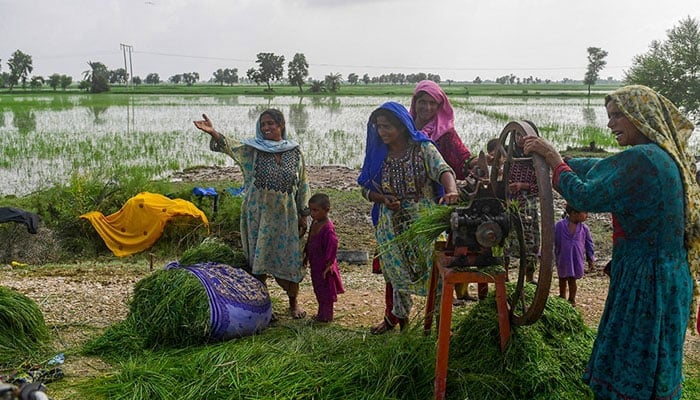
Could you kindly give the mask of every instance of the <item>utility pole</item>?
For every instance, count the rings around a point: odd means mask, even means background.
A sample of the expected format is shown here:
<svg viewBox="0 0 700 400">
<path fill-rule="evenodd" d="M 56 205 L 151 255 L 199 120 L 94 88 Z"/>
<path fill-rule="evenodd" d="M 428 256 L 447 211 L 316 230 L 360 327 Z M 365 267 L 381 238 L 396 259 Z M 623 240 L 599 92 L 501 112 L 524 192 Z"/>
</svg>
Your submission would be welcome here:
<svg viewBox="0 0 700 400">
<path fill-rule="evenodd" d="M 131 85 L 131 80 L 133 79 L 133 75 L 132 56 L 133 46 L 124 44 L 120 44 L 120 47 L 123 53 L 125 70 L 127 71 L 127 86 Z M 128 68 L 127 65 L 127 52 L 128 54 Z"/>
</svg>

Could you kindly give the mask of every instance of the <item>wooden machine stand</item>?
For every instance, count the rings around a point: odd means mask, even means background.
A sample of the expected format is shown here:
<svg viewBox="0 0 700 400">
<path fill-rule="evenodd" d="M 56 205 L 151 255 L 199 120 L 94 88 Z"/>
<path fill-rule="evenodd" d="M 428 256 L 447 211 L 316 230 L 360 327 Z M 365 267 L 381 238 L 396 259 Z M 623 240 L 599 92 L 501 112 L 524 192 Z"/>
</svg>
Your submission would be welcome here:
<svg viewBox="0 0 700 400">
<path fill-rule="evenodd" d="M 424 334 L 430 335 L 435 306 L 439 279 L 442 283 L 438 323 L 438 336 L 435 375 L 435 386 L 434 391 L 436 400 L 441 400 L 445 398 L 447 371 L 451 333 L 452 306 L 454 286 L 459 283 L 465 284 L 476 283 L 481 287 L 490 283 L 495 284 L 501 350 L 504 350 L 510 338 L 510 326 L 509 313 L 505 283 L 509 277 L 506 271 L 494 274 L 490 274 L 453 265 L 456 258 L 451 251 L 446 251 L 444 242 L 437 242 L 426 307 L 426 312 L 424 324 Z"/>
</svg>

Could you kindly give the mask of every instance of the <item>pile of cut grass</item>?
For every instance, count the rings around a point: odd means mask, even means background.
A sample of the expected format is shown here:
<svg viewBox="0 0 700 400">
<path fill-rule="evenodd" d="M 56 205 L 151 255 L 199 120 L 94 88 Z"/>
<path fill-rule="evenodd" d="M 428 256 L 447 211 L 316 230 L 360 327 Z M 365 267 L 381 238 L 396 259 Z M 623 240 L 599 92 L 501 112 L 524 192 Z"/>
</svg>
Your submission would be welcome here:
<svg viewBox="0 0 700 400">
<path fill-rule="evenodd" d="M 49 350 L 49 330 L 45 322 L 42 312 L 34 301 L 22 294 L 8 288 L 0 286 L 0 368 L 7 366 L 17 366 L 28 361 L 33 362 L 45 356 Z"/>
<path fill-rule="evenodd" d="M 201 244 L 185 251 L 182 255 L 179 260 L 180 265 L 191 265 L 199 263 L 212 262 L 216 262 L 229 265 L 234 267 L 243 269 L 249 271 L 246 258 L 241 250 L 235 250 L 224 242 L 213 237 L 208 237 L 203 240 Z"/>
<path fill-rule="evenodd" d="M 592 399 L 592 394 L 581 378 L 592 349 L 595 334 L 593 330 L 586 326 L 580 313 L 566 301 L 557 297 L 550 297 L 541 318 L 534 324 L 528 326 L 512 327 L 511 339 L 504 353 L 498 348 L 499 329 L 495 313 L 495 297 L 489 296 L 486 300 L 479 302 L 457 326 L 451 344 L 448 391 L 464 393 L 464 398 L 490 400 L 503 399 L 538 399 L 545 400 Z M 526 298 L 531 299 L 534 294 L 534 285 L 525 285 Z"/>
<path fill-rule="evenodd" d="M 293 321 L 290 325 L 273 327 L 259 335 L 218 343 L 176 350 L 147 351 L 136 354 L 115 349 L 111 356 L 120 365 L 114 374 L 79 384 L 81 393 L 90 398 L 128 399 L 137 398 L 162 399 L 265 398 L 321 399 L 330 398 L 357 399 L 427 399 L 433 397 L 436 336 L 423 337 L 418 322 L 403 333 L 376 336 L 334 325 L 319 326 L 309 322 Z M 500 352 L 495 300 L 492 293 L 487 299 L 478 303 L 464 316 L 455 315 L 448 376 L 447 399 L 591 399 L 591 393 L 581 379 L 594 337 L 593 331 L 584 325 L 581 315 L 566 302 L 556 298 L 550 298 L 542 318 L 531 326 L 513 328 L 511 342 L 504 353 Z M 526 288 L 529 296 L 534 289 Z"/>
<path fill-rule="evenodd" d="M 179 348 L 210 342 L 210 309 L 209 300 L 205 289 L 198 278 L 188 271 L 180 269 L 160 270 L 137 283 L 130 304 L 130 312 L 125 320 L 112 326 L 102 335 L 88 342 L 83 349 L 84 354 L 106 354 L 126 349 L 137 352 L 144 349 L 171 348 Z M 206 262 L 218 262 L 237 267 L 247 267 L 245 258 L 240 251 L 235 251 L 223 242 L 208 237 L 199 245 L 185 251 L 180 260 L 180 265 L 190 265 Z"/>
<path fill-rule="evenodd" d="M 143 349 L 178 348 L 210 342 L 210 308 L 207 293 L 200 280 L 187 270 L 180 269 L 159 270 L 135 284 L 133 297 L 130 302 L 129 314 L 125 320 L 113 325 L 102 335 L 88 342 L 83 349 L 84 354 L 100 355 L 129 350 L 138 352 Z"/>
<path fill-rule="evenodd" d="M 425 337 L 415 330 L 409 334 L 379 336 L 369 336 L 332 325 L 320 327 L 304 322 L 298 322 L 293 326 L 270 328 L 263 334 L 230 341 L 185 349 L 146 353 L 138 357 L 130 357 L 120 354 L 119 372 L 77 384 L 76 388 L 84 398 L 121 400 L 126 399 L 254 399 L 408 399 L 423 400 L 432 397 L 434 338 Z"/>
<path fill-rule="evenodd" d="M 200 280 L 190 272 L 182 269 L 159 270 L 137 283 L 130 304 L 130 312 L 125 320 L 112 326 L 102 335 L 88 342 L 82 349 L 85 354 L 102 355 L 125 350 L 138 353 L 146 349 L 179 348 L 211 342 L 210 309 L 208 295 Z M 247 261 L 240 250 L 234 250 L 226 244 L 214 238 L 206 238 L 197 246 L 186 250 L 180 258 L 180 265 L 190 265 L 207 262 L 217 262 L 240 268 L 247 269 Z"/>
</svg>

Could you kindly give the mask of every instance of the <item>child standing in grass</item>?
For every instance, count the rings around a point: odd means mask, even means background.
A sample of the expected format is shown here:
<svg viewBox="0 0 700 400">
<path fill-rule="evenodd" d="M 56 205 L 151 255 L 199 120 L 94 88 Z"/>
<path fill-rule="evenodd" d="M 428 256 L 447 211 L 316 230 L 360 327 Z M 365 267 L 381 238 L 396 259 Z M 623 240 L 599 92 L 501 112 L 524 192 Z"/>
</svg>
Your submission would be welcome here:
<svg viewBox="0 0 700 400">
<path fill-rule="evenodd" d="M 577 290 L 576 280 L 581 278 L 584 274 L 584 265 L 587 261 L 590 270 L 593 270 L 595 258 L 594 253 L 594 247 L 589 227 L 584 222 L 587 218 L 587 212 L 581 212 L 567 204 L 564 217 L 555 225 L 555 253 L 559 283 L 559 297 L 566 299 L 567 285 L 569 294 L 568 299 L 569 303 L 575 306 L 575 298 Z"/>
<path fill-rule="evenodd" d="M 337 294 L 345 293 L 337 264 L 336 258 L 338 242 L 333 223 L 328 216 L 330 209 L 330 199 L 326 194 L 318 193 L 311 197 L 308 203 L 312 222 L 304 252 L 304 265 L 310 265 L 312 284 L 318 304 L 318 313 L 312 318 L 318 322 L 332 322 L 334 313 L 333 303 L 337 301 Z"/>
</svg>

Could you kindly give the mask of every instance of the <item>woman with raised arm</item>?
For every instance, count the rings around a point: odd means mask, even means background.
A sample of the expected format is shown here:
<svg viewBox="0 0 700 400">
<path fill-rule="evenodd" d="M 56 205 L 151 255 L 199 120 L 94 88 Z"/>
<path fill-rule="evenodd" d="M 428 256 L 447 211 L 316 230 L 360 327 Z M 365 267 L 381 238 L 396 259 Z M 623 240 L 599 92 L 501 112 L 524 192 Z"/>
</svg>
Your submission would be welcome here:
<svg viewBox="0 0 700 400">
<path fill-rule="evenodd" d="M 261 113 L 256 124 L 256 136 L 239 142 L 230 140 L 215 130 L 210 119 L 203 113 L 203 120 L 193 121 L 196 127 L 211 136 L 210 147 L 212 151 L 222 152 L 232 157 L 242 170 L 246 190 L 241 208 L 241 236 L 243 251 L 254 274 L 264 282 L 268 274 L 273 276 L 277 282 L 288 294 L 290 313 L 293 318 L 304 318 L 306 314 L 298 303 L 299 282 L 304 278 L 304 272 L 299 237 L 305 234 L 307 226 L 306 217 L 310 214 L 306 206 L 310 196 L 304 161 L 298 144 L 287 138 L 284 116 L 278 109 L 268 109 Z"/>
</svg>

